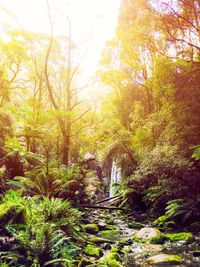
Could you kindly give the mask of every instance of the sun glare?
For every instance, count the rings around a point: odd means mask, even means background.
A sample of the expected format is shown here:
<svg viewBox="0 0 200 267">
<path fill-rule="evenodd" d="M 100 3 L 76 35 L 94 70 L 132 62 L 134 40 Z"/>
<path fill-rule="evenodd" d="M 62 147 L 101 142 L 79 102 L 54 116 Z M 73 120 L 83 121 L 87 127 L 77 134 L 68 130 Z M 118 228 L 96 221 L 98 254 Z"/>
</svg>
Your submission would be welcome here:
<svg viewBox="0 0 200 267">
<path fill-rule="evenodd" d="M 67 0 L 49 0 L 49 3 L 54 23 L 54 33 L 58 35 L 67 35 L 68 31 L 68 27 L 66 19 L 66 14 L 70 17 L 72 28 L 72 37 L 73 41 L 81 44 L 82 43 L 88 46 L 88 51 L 83 60 L 82 67 L 86 76 L 92 74 L 97 67 L 101 51 L 104 45 L 105 41 L 113 37 L 117 19 L 120 2 L 120 0 Z M 18 19 L 17 23 L 19 27 L 35 32 L 43 32 L 50 33 L 50 27 L 47 14 L 47 1 L 43 0 L 0 0 L 0 4 L 11 12 Z"/>
</svg>

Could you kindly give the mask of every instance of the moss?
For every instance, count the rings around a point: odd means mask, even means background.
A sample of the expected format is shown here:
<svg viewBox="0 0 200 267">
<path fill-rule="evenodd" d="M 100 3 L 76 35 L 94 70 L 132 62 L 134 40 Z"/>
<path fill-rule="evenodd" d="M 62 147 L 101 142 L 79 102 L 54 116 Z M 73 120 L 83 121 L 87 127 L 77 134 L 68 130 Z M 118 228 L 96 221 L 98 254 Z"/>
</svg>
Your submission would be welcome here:
<svg viewBox="0 0 200 267">
<path fill-rule="evenodd" d="M 96 224 L 86 224 L 88 225 L 83 225 L 84 230 L 88 233 L 93 234 L 94 234 L 98 233 L 99 229 L 98 225 Z"/>
<path fill-rule="evenodd" d="M 122 252 L 120 248 L 119 248 L 113 247 L 115 248 L 111 248 L 110 252 L 117 253 L 121 254 Z"/>
<path fill-rule="evenodd" d="M 118 239 L 119 235 L 120 234 L 124 231 L 121 230 L 103 230 L 105 231 L 101 231 L 101 235 L 105 238 L 112 239 L 110 240 L 114 240 Z"/>
<path fill-rule="evenodd" d="M 130 240 L 120 239 L 118 243 L 120 245 L 130 245 L 132 242 Z"/>
<path fill-rule="evenodd" d="M 130 222 L 129 224 L 128 222 L 128 227 L 131 228 L 136 229 L 140 229 L 144 227 L 145 226 L 141 223 L 137 222 Z"/>
<path fill-rule="evenodd" d="M 106 254 L 104 254 L 104 256 L 100 258 L 98 262 L 98 266 L 103 266 L 100 264 L 104 264 L 109 266 L 110 267 L 122 267 L 122 266 L 119 261 L 121 261 L 122 260 L 119 254 L 114 252 L 110 252 Z"/>
<path fill-rule="evenodd" d="M 92 256 L 98 256 L 96 257 L 102 256 L 103 252 L 102 254 L 102 250 L 101 248 L 96 246 L 97 245 L 89 244 L 88 244 L 85 249 L 84 251 L 87 255 Z"/>
<path fill-rule="evenodd" d="M 78 267 L 84 267 L 92 264 L 92 262 L 88 259 L 84 257 L 83 257 L 78 265 Z"/>
<path fill-rule="evenodd" d="M 113 240 L 109 240 L 101 237 L 92 237 L 90 240 L 91 243 L 99 244 L 106 243 L 113 243 L 114 241 Z"/>
<path fill-rule="evenodd" d="M 125 254 L 127 253 L 131 253 L 132 251 L 131 247 L 130 246 L 126 246 L 122 248 L 121 252 Z"/>
<path fill-rule="evenodd" d="M 114 219 L 111 218 L 107 220 L 106 223 L 109 224 L 113 224 L 114 220 Z"/>
<path fill-rule="evenodd" d="M 173 242 L 182 241 L 191 242 L 193 239 L 193 234 L 189 232 L 181 232 L 179 233 L 170 233 L 165 235 L 165 238 L 170 241 Z"/>
</svg>

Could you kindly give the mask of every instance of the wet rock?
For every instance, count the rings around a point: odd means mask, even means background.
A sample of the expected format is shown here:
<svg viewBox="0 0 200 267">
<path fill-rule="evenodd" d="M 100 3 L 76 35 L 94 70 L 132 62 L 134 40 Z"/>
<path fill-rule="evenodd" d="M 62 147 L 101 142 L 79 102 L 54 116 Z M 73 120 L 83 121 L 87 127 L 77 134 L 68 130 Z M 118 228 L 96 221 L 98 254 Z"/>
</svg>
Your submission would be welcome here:
<svg viewBox="0 0 200 267">
<path fill-rule="evenodd" d="M 179 265 L 183 263 L 181 262 L 183 262 L 181 257 L 177 255 L 160 254 L 157 255 L 149 258 L 146 261 L 152 265 Z"/>
<path fill-rule="evenodd" d="M 165 239 L 166 239 L 172 242 L 183 241 L 188 242 L 186 243 L 192 242 L 194 238 L 192 233 L 188 232 L 181 232 L 179 233 L 173 233 L 165 234 Z"/>
<path fill-rule="evenodd" d="M 196 257 L 200 257 L 200 250 L 195 250 L 197 251 L 193 251 L 193 256 Z"/>
<path fill-rule="evenodd" d="M 110 250 L 112 247 L 110 243 L 107 243 L 102 247 L 106 250 Z"/>
<path fill-rule="evenodd" d="M 192 231 L 196 232 L 200 232 L 200 222 L 195 222 L 191 224 L 188 228 Z"/>
<path fill-rule="evenodd" d="M 154 244 L 158 244 L 162 243 L 163 239 L 163 235 L 162 234 L 158 229 L 154 228 L 146 227 L 147 228 L 143 228 L 136 232 L 133 238 L 136 242 L 145 242 Z"/>
<path fill-rule="evenodd" d="M 86 255 L 90 256 L 94 256 L 99 257 L 103 255 L 103 253 L 101 247 L 99 247 L 93 244 L 88 244 L 85 249 L 84 251 Z"/>
<path fill-rule="evenodd" d="M 144 227 L 144 224 L 137 222 L 130 222 L 129 224 L 128 222 L 128 227 L 132 229 L 140 229 Z"/>
<path fill-rule="evenodd" d="M 86 224 L 88 225 L 84 225 L 83 227 L 86 232 L 91 234 L 95 234 L 98 233 L 99 229 L 98 225 L 96 224 Z"/>
</svg>

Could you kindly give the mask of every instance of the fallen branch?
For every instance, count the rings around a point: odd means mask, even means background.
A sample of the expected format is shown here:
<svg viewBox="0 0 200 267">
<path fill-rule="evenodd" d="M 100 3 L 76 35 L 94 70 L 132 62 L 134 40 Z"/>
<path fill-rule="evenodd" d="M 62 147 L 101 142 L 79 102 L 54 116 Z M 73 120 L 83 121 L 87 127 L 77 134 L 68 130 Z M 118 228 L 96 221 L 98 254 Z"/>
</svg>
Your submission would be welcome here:
<svg viewBox="0 0 200 267">
<path fill-rule="evenodd" d="M 114 199 L 118 199 L 123 197 L 120 195 L 116 195 L 118 196 L 114 196 L 112 197 L 106 198 L 95 203 L 98 204 Z"/>
<path fill-rule="evenodd" d="M 110 206 L 90 206 L 85 205 L 81 206 L 84 208 L 95 209 L 101 209 L 116 210 L 123 210 L 123 208 L 116 207 Z"/>
</svg>

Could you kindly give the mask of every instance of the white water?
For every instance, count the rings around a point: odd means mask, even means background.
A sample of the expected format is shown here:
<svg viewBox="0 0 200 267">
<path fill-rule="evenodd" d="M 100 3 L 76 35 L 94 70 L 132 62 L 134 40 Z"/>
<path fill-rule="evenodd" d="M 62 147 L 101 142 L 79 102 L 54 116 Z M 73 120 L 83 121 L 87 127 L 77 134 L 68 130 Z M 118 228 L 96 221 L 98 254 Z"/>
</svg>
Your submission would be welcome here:
<svg viewBox="0 0 200 267">
<path fill-rule="evenodd" d="M 110 186 L 109 197 L 115 196 L 114 195 L 114 194 L 112 186 L 114 183 L 118 183 L 121 178 L 122 174 L 121 173 L 121 169 L 117 164 L 115 160 L 113 160 L 112 165 L 111 173 Z"/>
</svg>

